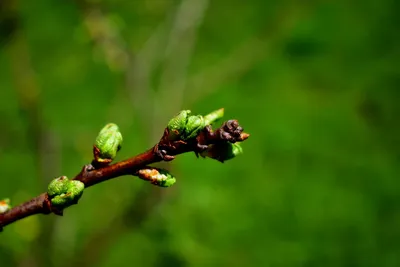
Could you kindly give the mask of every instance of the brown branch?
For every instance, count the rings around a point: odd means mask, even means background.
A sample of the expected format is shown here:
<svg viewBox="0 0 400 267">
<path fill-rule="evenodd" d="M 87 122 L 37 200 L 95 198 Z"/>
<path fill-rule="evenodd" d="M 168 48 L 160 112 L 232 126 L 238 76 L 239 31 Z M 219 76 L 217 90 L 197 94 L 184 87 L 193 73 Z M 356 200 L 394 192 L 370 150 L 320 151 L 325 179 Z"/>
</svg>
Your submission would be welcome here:
<svg viewBox="0 0 400 267">
<path fill-rule="evenodd" d="M 74 180 L 78 180 L 84 183 L 86 188 L 113 178 L 125 175 L 134 175 L 136 171 L 150 164 L 162 161 L 169 161 L 174 159 L 176 155 L 188 152 L 195 152 L 196 154 L 207 149 L 208 145 L 229 142 L 233 143 L 246 140 L 250 135 L 243 133 L 243 129 L 236 120 L 229 120 L 219 128 L 213 131 L 210 126 L 206 126 L 195 138 L 185 141 L 181 140 L 175 141 L 168 140 L 169 133 L 166 127 L 164 134 L 158 143 L 152 148 L 143 153 L 123 161 L 94 170 L 91 164 L 84 166 L 80 173 L 75 176 Z M 62 216 L 63 212 L 52 206 L 51 202 L 46 192 L 42 194 L 26 202 L 19 205 L 4 213 L 0 214 L 0 230 L 5 226 L 19 220 L 35 214 L 48 214 L 52 213 Z"/>
</svg>

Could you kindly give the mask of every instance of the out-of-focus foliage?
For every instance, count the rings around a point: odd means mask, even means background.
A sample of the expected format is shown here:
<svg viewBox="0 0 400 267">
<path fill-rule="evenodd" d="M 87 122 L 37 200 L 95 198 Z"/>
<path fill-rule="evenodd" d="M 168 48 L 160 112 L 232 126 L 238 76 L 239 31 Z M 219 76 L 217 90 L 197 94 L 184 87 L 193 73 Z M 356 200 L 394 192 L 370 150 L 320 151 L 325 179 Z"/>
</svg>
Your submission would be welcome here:
<svg viewBox="0 0 400 267">
<path fill-rule="evenodd" d="M 48 182 L 62 174 L 72 178 L 92 157 L 92 146 L 97 133 L 106 122 L 118 123 L 125 141 L 116 159 L 123 159 L 145 150 L 157 141 L 170 118 L 183 108 L 202 114 L 225 106 L 225 118 L 237 118 L 251 136 L 243 145 L 244 154 L 223 164 L 210 159 L 198 159 L 192 154 L 181 155 L 167 166 L 178 179 L 172 188 L 158 188 L 133 177 L 114 179 L 85 190 L 79 204 L 66 210 L 64 216 L 33 216 L 6 227 L 0 235 L 0 266 L 337 266 L 400 266 L 400 125 L 400 68 L 399 1 L 298 1 L 124 0 L 107 1 L 93 0 L 58 1 L 45 0 L 0 0 L 0 13 L 0 198 L 9 197 L 13 206 L 46 190 Z"/>
</svg>

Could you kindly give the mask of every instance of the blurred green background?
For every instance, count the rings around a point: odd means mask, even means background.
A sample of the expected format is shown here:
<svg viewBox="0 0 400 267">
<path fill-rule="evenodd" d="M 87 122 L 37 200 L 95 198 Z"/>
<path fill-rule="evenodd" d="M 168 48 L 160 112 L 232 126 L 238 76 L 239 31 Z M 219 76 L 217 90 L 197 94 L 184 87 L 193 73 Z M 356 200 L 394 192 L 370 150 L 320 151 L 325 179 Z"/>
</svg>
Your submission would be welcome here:
<svg viewBox="0 0 400 267">
<path fill-rule="evenodd" d="M 36 215 L 7 226 L 0 235 L 0 266 L 191 266 L 352 266 L 400 266 L 400 183 L 397 179 L 400 169 L 400 66 L 399 1 L 347 0 L 328 1 L 226 0 L 72 0 L 0 0 L 0 197 L 10 197 L 14 206 L 43 192 L 51 179 L 61 175 L 72 177 L 92 158 L 91 148 L 98 131 L 107 121 L 119 124 L 124 137 L 123 147 L 118 156 L 120 161 L 143 151 L 157 142 L 169 118 L 183 108 L 202 114 L 224 106 L 227 119 L 236 118 L 251 136 L 243 145 L 244 155 L 222 164 L 210 159 L 198 159 L 192 154 L 182 155 L 170 163 L 159 165 L 170 169 L 178 178 L 177 184 L 167 189 L 158 188 L 136 178 L 127 176 L 105 182 L 85 191 L 79 204 L 66 210 L 63 217 Z"/>
</svg>

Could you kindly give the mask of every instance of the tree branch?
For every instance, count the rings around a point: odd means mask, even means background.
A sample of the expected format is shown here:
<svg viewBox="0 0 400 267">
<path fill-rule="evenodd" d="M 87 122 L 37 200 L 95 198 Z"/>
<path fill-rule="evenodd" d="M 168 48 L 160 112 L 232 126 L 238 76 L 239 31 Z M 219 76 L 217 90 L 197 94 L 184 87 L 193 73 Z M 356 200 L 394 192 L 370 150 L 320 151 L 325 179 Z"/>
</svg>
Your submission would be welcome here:
<svg viewBox="0 0 400 267">
<path fill-rule="evenodd" d="M 209 124 L 205 127 L 194 137 L 187 140 L 170 140 L 170 136 L 168 128 L 166 128 L 162 137 L 159 142 L 150 149 L 143 153 L 123 161 L 110 165 L 96 169 L 90 164 L 83 167 L 80 173 L 76 175 L 74 179 L 83 182 L 86 188 L 113 178 L 125 175 L 136 175 L 138 170 L 145 168 L 147 165 L 162 161 L 169 161 L 174 159 L 176 155 L 188 152 L 195 152 L 197 155 L 207 150 L 210 145 L 217 146 L 246 140 L 250 135 L 243 132 L 243 129 L 236 120 L 230 120 L 214 131 Z M 15 207 L 4 213 L 0 214 L 0 231 L 5 226 L 32 215 L 39 214 L 48 214 L 52 213 L 62 216 L 64 212 L 53 206 L 47 193 L 42 194 L 30 200 Z M 221 157 L 212 157 L 222 162 Z M 215 147 L 212 152 L 215 154 Z M 221 150 L 221 154 L 225 153 Z"/>
</svg>

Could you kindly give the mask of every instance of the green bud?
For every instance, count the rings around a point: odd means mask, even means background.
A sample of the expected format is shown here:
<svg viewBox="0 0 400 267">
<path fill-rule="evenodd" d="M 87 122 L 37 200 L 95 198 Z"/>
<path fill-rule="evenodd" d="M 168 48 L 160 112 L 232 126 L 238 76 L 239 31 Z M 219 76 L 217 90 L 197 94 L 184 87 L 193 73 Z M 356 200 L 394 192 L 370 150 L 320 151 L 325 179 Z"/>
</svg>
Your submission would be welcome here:
<svg viewBox="0 0 400 267">
<path fill-rule="evenodd" d="M 206 125 L 204 120 L 203 116 L 199 115 L 195 116 L 190 116 L 188 119 L 185 129 L 185 133 L 184 140 L 196 137 L 201 130 L 204 129 L 205 125 Z"/>
<path fill-rule="evenodd" d="M 79 199 L 82 195 L 85 187 L 84 183 L 80 182 L 82 181 L 75 180 L 71 180 L 68 186 L 68 190 L 67 193 L 70 193 L 73 200 L 79 200 Z"/>
<path fill-rule="evenodd" d="M 66 176 L 62 176 L 58 178 L 52 180 L 48 186 L 47 194 L 51 197 L 62 194 L 67 192 L 69 181 L 67 177 Z"/>
<path fill-rule="evenodd" d="M 153 184 L 162 187 L 169 187 L 173 185 L 176 181 L 176 178 L 172 176 L 169 172 L 163 169 L 162 169 L 150 167 L 139 170 L 136 175 L 141 179 L 149 181 Z"/>
<path fill-rule="evenodd" d="M 199 154 L 203 157 L 207 157 L 215 159 L 221 162 L 232 159 L 237 156 L 243 153 L 243 149 L 239 143 L 235 143 L 225 142 L 224 143 L 212 144 L 203 152 Z"/>
<path fill-rule="evenodd" d="M 113 123 L 109 123 L 100 131 L 96 139 L 95 144 L 95 157 L 96 161 L 101 162 L 111 162 L 115 158 L 118 151 L 120 150 L 123 139 L 121 134 L 117 125 Z"/>
<path fill-rule="evenodd" d="M 180 139 L 182 134 L 184 133 L 188 118 L 192 111 L 188 110 L 181 110 L 175 117 L 170 120 L 167 126 L 167 127 L 169 131 L 169 139 L 172 140 L 176 140 Z"/>
<path fill-rule="evenodd" d="M 84 190 L 84 184 L 77 180 L 70 180 L 65 176 L 61 177 L 53 180 L 49 185 L 48 190 L 48 194 L 51 199 L 51 204 L 60 208 L 65 208 L 71 205 L 76 203 L 82 195 Z"/>
<path fill-rule="evenodd" d="M 52 198 L 51 201 L 52 205 L 56 207 L 61 208 L 61 209 L 69 206 L 68 203 L 70 203 L 69 194 L 60 194 L 62 195 L 58 195 Z"/>
<path fill-rule="evenodd" d="M 204 117 L 205 125 L 210 125 L 215 122 L 222 118 L 224 115 L 224 108 L 222 108 L 217 110 L 216 110 L 212 112 L 205 116 Z"/>
<path fill-rule="evenodd" d="M 227 152 L 225 160 L 228 160 L 233 158 L 241 154 L 243 154 L 243 150 L 240 144 L 241 143 L 228 143 L 230 147 L 231 148 L 227 149 Z"/>
<path fill-rule="evenodd" d="M 201 115 L 191 115 L 191 110 L 183 110 L 170 121 L 167 126 L 169 134 L 169 139 L 173 141 L 179 140 L 179 139 L 183 140 L 187 140 L 196 137 L 200 130 L 201 130 L 206 126 L 204 119 Z"/>
<path fill-rule="evenodd" d="M 7 199 L 0 200 L 0 214 L 4 213 L 11 209 L 10 201 L 7 197 Z"/>
</svg>

